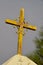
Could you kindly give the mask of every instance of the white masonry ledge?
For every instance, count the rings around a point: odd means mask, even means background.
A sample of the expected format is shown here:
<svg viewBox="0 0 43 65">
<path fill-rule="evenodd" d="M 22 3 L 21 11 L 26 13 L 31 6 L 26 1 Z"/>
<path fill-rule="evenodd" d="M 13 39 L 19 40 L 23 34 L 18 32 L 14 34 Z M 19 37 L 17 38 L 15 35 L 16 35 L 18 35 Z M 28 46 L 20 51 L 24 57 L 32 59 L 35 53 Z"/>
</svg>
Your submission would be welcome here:
<svg viewBox="0 0 43 65">
<path fill-rule="evenodd" d="M 4 63 L 1 65 L 38 65 L 31 60 L 25 56 L 17 54 L 18 55 L 16 55 L 12 57 Z"/>
</svg>

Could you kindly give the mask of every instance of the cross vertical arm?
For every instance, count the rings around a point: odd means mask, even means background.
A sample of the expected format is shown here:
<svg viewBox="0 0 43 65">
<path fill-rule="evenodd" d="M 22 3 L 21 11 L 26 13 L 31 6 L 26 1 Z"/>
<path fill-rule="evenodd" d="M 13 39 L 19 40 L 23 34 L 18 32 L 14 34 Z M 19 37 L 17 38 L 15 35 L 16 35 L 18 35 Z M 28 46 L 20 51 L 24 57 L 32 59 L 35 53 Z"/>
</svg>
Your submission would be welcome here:
<svg viewBox="0 0 43 65">
<path fill-rule="evenodd" d="M 24 9 L 23 7 L 20 11 L 20 17 L 19 22 L 22 23 L 24 22 Z"/>
<path fill-rule="evenodd" d="M 22 54 L 22 46 L 23 34 L 23 28 L 20 27 L 18 30 L 18 48 L 17 52 L 18 54 Z"/>
<path fill-rule="evenodd" d="M 24 16 L 24 9 L 23 7 L 20 11 L 20 19 L 19 20 L 20 26 L 18 30 L 18 52 L 17 50 L 18 54 L 22 54 L 22 46 L 23 34 L 23 28 Z"/>
</svg>

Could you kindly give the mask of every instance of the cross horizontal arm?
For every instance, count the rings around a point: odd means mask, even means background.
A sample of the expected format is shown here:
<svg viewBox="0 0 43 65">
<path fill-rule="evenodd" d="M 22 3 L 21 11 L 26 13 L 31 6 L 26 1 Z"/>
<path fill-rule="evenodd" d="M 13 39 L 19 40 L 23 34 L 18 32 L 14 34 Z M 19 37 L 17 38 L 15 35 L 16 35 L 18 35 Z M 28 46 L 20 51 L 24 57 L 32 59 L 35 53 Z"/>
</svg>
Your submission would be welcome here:
<svg viewBox="0 0 43 65">
<path fill-rule="evenodd" d="M 29 24 L 24 24 L 24 26 L 22 27 L 32 30 L 36 31 L 35 30 L 37 29 L 36 26 L 33 26 Z"/>
<path fill-rule="evenodd" d="M 14 20 L 6 19 L 5 22 L 9 24 L 19 26 L 19 23 Z"/>
</svg>

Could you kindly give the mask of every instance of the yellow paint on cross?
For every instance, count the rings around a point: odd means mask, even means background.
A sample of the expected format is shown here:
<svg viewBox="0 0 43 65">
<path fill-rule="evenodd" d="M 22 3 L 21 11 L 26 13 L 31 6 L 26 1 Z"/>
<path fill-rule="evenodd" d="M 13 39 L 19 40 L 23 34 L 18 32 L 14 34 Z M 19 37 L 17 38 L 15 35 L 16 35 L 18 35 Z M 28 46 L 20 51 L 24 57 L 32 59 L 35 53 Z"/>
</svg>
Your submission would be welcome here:
<svg viewBox="0 0 43 65">
<path fill-rule="evenodd" d="M 18 54 L 22 54 L 22 44 L 23 34 L 24 28 L 32 30 L 36 31 L 34 30 L 36 30 L 36 26 L 33 26 L 26 23 L 24 23 L 24 8 L 21 8 L 20 13 L 19 22 L 18 22 L 14 20 L 6 19 L 5 22 L 9 24 L 14 25 L 19 27 L 18 30 L 18 47 L 17 52 Z"/>
</svg>

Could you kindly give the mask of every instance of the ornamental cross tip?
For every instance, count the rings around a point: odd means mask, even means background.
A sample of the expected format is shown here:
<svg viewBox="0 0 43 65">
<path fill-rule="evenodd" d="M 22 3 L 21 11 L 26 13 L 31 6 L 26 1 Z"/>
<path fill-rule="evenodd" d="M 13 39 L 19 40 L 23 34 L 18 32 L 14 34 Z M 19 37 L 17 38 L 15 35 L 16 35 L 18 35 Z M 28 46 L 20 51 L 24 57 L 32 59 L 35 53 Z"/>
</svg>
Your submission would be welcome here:
<svg viewBox="0 0 43 65">
<path fill-rule="evenodd" d="M 30 24 L 25 23 L 24 18 L 24 8 L 21 8 L 20 13 L 19 22 L 17 22 L 14 20 L 6 19 L 5 22 L 9 24 L 14 25 L 18 27 L 19 27 L 18 30 L 18 47 L 17 52 L 18 54 L 22 54 L 22 44 L 23 34 L 24 28 L 32 30 L 36 31 L 35 30 L 37 29 L 36 26 L 28 25 Z"/>
</svg>

